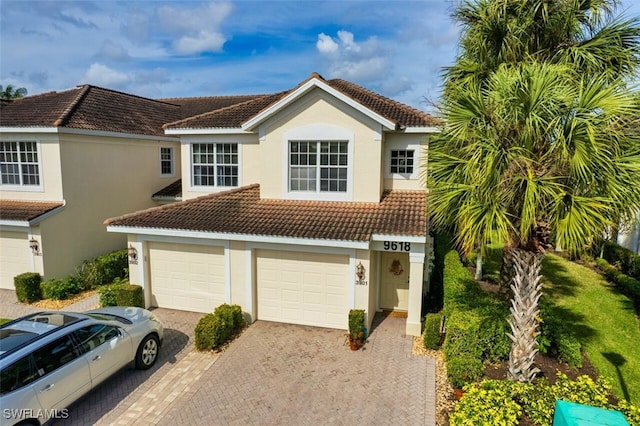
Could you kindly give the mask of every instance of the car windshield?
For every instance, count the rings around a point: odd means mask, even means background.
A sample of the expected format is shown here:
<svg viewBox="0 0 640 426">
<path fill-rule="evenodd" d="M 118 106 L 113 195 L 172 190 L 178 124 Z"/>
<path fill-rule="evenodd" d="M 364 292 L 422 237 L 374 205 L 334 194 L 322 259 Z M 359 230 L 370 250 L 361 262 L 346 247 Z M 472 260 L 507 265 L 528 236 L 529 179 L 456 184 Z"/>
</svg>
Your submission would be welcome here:
<svg viewBox="0 0 640 426">
<path fill-rule="evenodd" d="M 108 321 L 112 321 L 114 320 L 126 325 L 131 325 L 132 323 L 131 321 L 123 317 L 117 315 L 104 313 L 87 313 L 86 315 L 98 320 Z"/>
</svg>

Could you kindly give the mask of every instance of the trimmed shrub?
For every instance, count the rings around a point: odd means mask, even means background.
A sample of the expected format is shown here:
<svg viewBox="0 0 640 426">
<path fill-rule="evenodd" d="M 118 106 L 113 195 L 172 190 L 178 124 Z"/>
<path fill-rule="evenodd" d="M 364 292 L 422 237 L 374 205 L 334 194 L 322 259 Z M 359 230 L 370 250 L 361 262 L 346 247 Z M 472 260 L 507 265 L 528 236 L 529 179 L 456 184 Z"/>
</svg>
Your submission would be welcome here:
<svg viewBox="0 0 640 426">
<path fill-rule="evenodd" d="M 144 300 L 144 295 L 142 287 L 138 285 L 128 284 L 122 284 L 117 287 L 115 291 L 116 306 L 132 306 L 144 308 L 145 307 Z"/>
<path fill-rule="evenodd" d="M 118 289 L 124 285 L 126 285 L 122 283 L 118 282 L 113 284 L 100 287 L 98 290 L 99 296 L 99 302 L 102 307 L 113 306 L 117 306 L 117 299 Z"/>
<path fill-rule="evenodd" d="M 635 254 L 634 252 L 623 247 L 611 241 L 605 241 L 603 249 L 603 258 L 611 264 L 619 267 L 621 272 L 638 280 L 640 280 L 640 255 Z"/>
<path fill-rule="evenodd" d="M 478 381 L 483 376 L 484 366 L 482 362 L 479 358 L 470 356 L 458 356 L 447 359 L 447 373 L 449 380 L 454 387 L 461 388 L 466 384 Z"/>
<path fill-rule="evenodd" d="M 364 331 L 365 327 L 365 311 L 361 309 L 351 309 L 349 312 L 348 325 L 349 323 L 349 333 L 358 333 Z"/>
<path fill-rule="evenodd" d="M 442 343 L 441 332 L 441 328 L 443 317 L 442 311 L 438 313 L 430 313 L 426 315 L 423 336 L 423 343 L 425 348 L 435 350 L 439 349 Z"/>
<path fill-rule="evenodd" d="M 210 350 L 217 346 L 217 342 L 214 330 L 221 328 L 223 325 L 221 324 L 223 321 L 212 313 L 209 313 L 200 319 L 195 328 L 194 336 L 195 346 L 198 350 Z"/>
<path fill-rule="evenodd" d="M 40 286 L 42 278 L 38 273 L 31 272 L 27 272 L 14 277 L 14 284 L 16 291 L 17 300 L 23 303 L 32 303 L 36 301 L 41 300 L 42 296 Z"/>
<path fill-rule="evenodd" d="M 80 292 L 82 287 L 77 277 L 69 276 L 64 279 L 59 279 L 53 278 L 42 283 L 41 288 L 43 297 L 47 299 L 58 300 L 65 300 Z"/>
<path fill-rule="evenodd" d="M 484 318 L 480 326 L 478 339 L 480 345 L 483 349 L 483 358 L 493 362 L 497 362 L 503 360 L 508 359 L 512 343 L 507 333 L 511 332 L 510 327 L 507 320 L 508 316 L 508 310 L 506 314 L 500 309 L 492 309 L 493 315 L 490 314 Z"/>
<path fill-rule="evenodd" d="M 86 261 L 78 268 L 77 273 L 78 276 L 84 284 L 84 289 L 92 289 L 112 282 L 118 278 L 126 278 L 128 274 L 128 253 L 127 249 L 121 249 Z"/>
<path fill-rule="evenodd" d="M 566 362 L 572 367 L 582 368 L 581 343 L 570 327 L 554 312 L 554 306 L 543 300 L 540 303 L 540 334 L 537 338 L 538 343 L 538 347 L 541 353 L 557 355 L 562 360 Z"/>
<path fill-rule="evenodd" d="M 640 281 L 621 272 L 615 267 L 610 264 L 604 258 L 598 258 L 596 262 L 597 267 L 602 271 L 607 279 L 615 284 L 621 292 L 631 298 L 637 307 L 640 306 Z"/>
<path fill-rule="evenodd" d="M 483 351 L 479 337 L 480 319 L 474 312 L 464 312 L 454 311 L 447 319 L 447 323 L 446 335 L 443 348 L 446 359 L 448 360 L 459 357 L 471 357 L 481 360 Z"/>
<path fill-rule="evenodd" d="M 198 350 L 211 350 L 229 341 L 245 324 L 244 316 L 239 305 L 232 305 L 224 304 L 217 307 L 213 313 L 207 314 L 201 318 L 195 328 L 195 345 Z"/>
</svg>

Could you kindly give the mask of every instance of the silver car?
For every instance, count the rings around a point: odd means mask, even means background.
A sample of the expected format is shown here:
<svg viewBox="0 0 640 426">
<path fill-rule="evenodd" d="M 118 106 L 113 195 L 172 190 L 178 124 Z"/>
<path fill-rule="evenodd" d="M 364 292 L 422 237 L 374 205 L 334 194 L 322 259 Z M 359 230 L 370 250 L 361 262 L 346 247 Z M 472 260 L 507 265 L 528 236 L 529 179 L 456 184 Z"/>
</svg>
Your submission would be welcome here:
<svg viewBox="0 0 640 426">
<path fill-rule="evenodd" d="M 154 314 L 142 308 L 128 307 L 110 307 L 82 313 L 55 311 L 32 314 L 15 320 L 0 326 L 0 425 L 30 424 L 39 425 L 51 419 L 68 417 L 67 407 L 91 389 L 124 367 L 132 363 L 139 369 L 149 369 L 156 362 L 163 337 L 163 326 Z"/>
</svg>

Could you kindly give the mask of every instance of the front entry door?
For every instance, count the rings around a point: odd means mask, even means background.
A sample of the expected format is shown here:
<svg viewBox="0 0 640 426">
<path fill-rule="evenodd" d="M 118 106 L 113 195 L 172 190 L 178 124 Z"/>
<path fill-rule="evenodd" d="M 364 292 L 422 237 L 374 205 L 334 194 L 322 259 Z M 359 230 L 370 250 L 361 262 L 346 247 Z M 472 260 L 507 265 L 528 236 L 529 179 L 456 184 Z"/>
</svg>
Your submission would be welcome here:
<svg viewBox="0 0 640 426">
<path fill-rule="evenodd" d="M 409 253 L 387 252 L 381 252 L 381 267 L 380 274 L 381 278 L 380 303 L 382 309 L 408 311 L 409 283 Z"/>
</svg>

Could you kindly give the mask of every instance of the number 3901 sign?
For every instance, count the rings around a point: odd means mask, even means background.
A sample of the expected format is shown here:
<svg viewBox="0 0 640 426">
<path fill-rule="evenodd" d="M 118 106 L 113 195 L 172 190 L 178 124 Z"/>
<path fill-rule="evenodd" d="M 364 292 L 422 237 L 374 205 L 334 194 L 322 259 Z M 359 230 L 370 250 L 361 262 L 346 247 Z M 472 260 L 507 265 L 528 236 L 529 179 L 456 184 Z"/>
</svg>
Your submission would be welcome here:
<svg viewBox="0 0 640 426">
<path fill-rule="evenodd" d="M 410 252 L 411 250 L 411 244 L 412 243 L 408 242 L 383 241 L 383 248 L 385 251 L 402 252 Z"/>
</svg>

